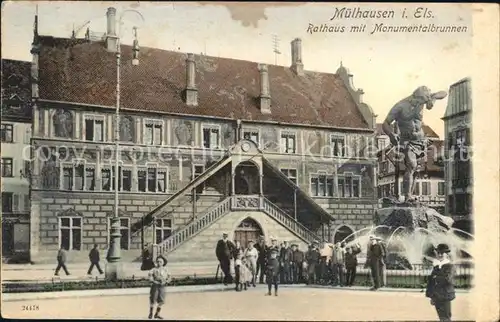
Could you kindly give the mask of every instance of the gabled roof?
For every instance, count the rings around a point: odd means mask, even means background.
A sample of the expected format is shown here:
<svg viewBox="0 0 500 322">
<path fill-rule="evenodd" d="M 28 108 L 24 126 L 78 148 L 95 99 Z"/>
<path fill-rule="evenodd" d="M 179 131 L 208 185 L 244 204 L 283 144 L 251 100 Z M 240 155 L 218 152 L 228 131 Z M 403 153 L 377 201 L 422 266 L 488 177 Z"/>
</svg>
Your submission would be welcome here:
<svg viewBox="0 0 500 322">
<path fill-rule="evenodd" d="M 2 119 L 22 120 L 27 121 L 31 120 L 32 116 L 31 91 L 31 85 L 30 81 L 31 73 L 31 62 L 6 59 L 2 59 Z"/>
<path fill-rule="evenodd" d="M 184 103 L 183 97 L 186 84 L 186 54 L 182 53 L 151 48 L 141 47 L 139 66 L 131 66 L 132 47 L 122 45 L 121 92 L 121 107 L 125 109 L 164 113 L 177 113 L 200 116 L 211 116 L 245 120 L 266 121 L 347 128 L 368 129 L 368 125 L 359 110 L 353 98 L 339 76 L 334 74 L 305 71 L 303 76 L 297 76 L 289 67 L 268 65 L 271 97 L 271 114 L 262 114 L 259 107 L 260 84 L 259 63 L 226 58 L 219 58 L 202 55 L 194 55 L 196 64 L 196 85 L 198 89 L 198 107 L 188 106 Z M 39 76 L 40 80 L 39 91 L 40 99 L 115 107 L 116 67 L 116 55 L 106 50 L 102 42 L 89 42 L 78 38 L 78 40 L 40 36 Z"/>
<path fill-rule="evenodd" d="M 431 138 L 439 139 L 439 135 L 429 126 L 424 124 L 422 124 L 422 128 L 426 137 Z M 382 128 L 382 123 L 377 123 L 376 130 L 376 135 L 385 135 L 385 134 Z"/>
</svg>

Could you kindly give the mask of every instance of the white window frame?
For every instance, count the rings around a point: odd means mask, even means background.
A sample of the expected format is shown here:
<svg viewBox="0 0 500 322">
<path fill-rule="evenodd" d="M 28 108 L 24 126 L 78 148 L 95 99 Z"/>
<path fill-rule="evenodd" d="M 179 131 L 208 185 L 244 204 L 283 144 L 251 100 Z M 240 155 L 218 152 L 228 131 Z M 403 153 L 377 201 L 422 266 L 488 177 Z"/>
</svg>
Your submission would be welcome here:
<svg viewBox="0 0 500 322">
<path fill-rule="evenodd" d="M 202 175 L 205 172 L 206 168 L 204 164 L 192 164 L 192 176 L 191 180 L 193 180 L 197 177 Z M 204 194 L 205 192 L 205 181 L 198 186 L 202 186 L 202 188 L 203 188 L 201 192 L 196 191 L 197 194 Z M 202 172 L 197 175 L 196 171 L 196 167 L 200 167 L 202 168 Z"/>
<path fill-rule="evenodd" d="M 10 141 L 6 140 L 7 141 L 3 141 L 3 138 L 1 142 L 2 143 L 15 143 L 14 140 L 14 134 L 15 128 L 14 124 L 10 123 L 4 123 L 2 122 L 1 124 L 2 128 L 5 127 L 10 127 L 10 131 L 11 135 Z M 6 129 L 2 129 L 3 132 Z"/>
<path fill-rule="evenodd" d="M 165 145 L 166 140 L 165 135 L 165 123 L 163 120 L 153 119 L 143 119 L 142 134 L 142 143 L 146 145 L 161 146 Z M 147 129 L 148 125 L 152 125 L 153 129 L 152 136 L 152 143 L 150 142 L 146 142 L 146 137 Z M 155 132 L 154 130 L 156 126 L 160 126 L 160 142 L 156 142 L 154 134 Z"/>
<path fill-rule="evenodd" d="M 202 143 L 202 147 L 205 149 L 209 149 L 214 150 L 221 149 L 222 145 L 222 132 L 221 125 L 215 124 L 203 124 L 202 127 L 201 139 Z M 216 147 L 208 146 L 210 147 L 205 147 L 205 141 L 204 134 L 205 130 L 217 130 L 218 136 L 217 145 Z M 209 141 L 211 145 L 211 138 L 209 138 Z"/>
<path fill-rule="evenodd" d="M 332 133 L 331 135 L 330 133 L 330 140 L 331 156 L 335 158 L 347 158 L 349 154 L 349 149 L 347 145 L 347 138 L 345 134 Z M 334 148 L 333 141 L 335 139 L 342 139 L 343 141 L 343 149 L 342 154 L 341 156 L 337 156 L 334 154 L 335 150 Z"/>
<path fill-rule="evenodd" d="M 82 139 L 89 142 L 105 142 L 107 141 L 107 137 L 106 135 L 107 131 L 106 116 L 102 115 L 88 114 L 84 114 L 83 119 L 83 126 L 85 130 L 85 135 Z M 86 122 L 87 120 L 92 121 L 94 123 L 92 140 L 87 140 L 86 137 L 87 133 Z M 96 128 L 95 126 L 96 122 L 102 122 L 103 125 L 102 130 L 102 141 L 98 140 L 96 140 Z"/>
<path fill-rule="evenodd" d="M 159 167 L 158 164 L 148 164 L 141 166 L 137 166 L 136 172 L 137 180 L 137 184 L 136 191 L 142 193 L 168 193 L 169 191 L 169 171 L 168 167 Z M 148 191 L 148 173 L 149 169 L 154 169 L 155 171 L 155 191 Z M 139 188 L 139 171 L 145 171 L 146 173 L 146 191 L 140 191 Z M 160 191 L 158 191 L 158 173 L 161 172 L 165 172 L 165 190 L 164 192 Z"/>
<path fill-rule="evenodd" d="M 314 197 L 325 198 L 332 198 L 336 197 L 336 187 L 337 181 L 335 175 L 329 173 L 325 171 L 320 170 L 315 173 L 310 173 L 309 176 L 309 192 L 310 196 Z M 317 178 L 319 182 L 320 176 L 321 177 L 325 177 L 324 188 L 324 195 L 317 194 L 313 194 L 312 191 L 312 184 L 311 182 L 313 178 Z M 327 188 L 328 184 L 326 183 L 330 180 L 332 180 L 332 193 L 331 197 L 327 192 L 328 190 Z M 318 184 L 318 192 L 319 190 L 319 183 Z"/>
<path fill-rule="evenodd" d="M 431 196 L 432 194 L 432 190 L 431 181 L 427 180 L 422 180 L 420 185 L 421 193 L 420 195 L 425 196 Z M 423 191 L 424 184 L 427 185 L 428 189 L 427 194 L 424 194 Z"/>
<path fill-rule="evenodd" d="M 362 177 L 361 175 L 357 175 L 351 172 L 346 172 L 337 176 L 337 187 L 338 185 L 338 178 L 343 178 L 344 180 L 344 185 L 346 184 L 346 180 L 347 178 L 356 179 L 358 182 L 358 196 L 353 196 L 354 191 L 352 181 L 350 186 L 351 192 L 351 196 L 349 197 L 343 197 L 340 195 L 340 191 L 337 191 L 337 195 L 339 198 L 348 199 L 357 199 L 362 198 Z M 394 185 L 394 183 L 389 183 L 389 185 L 392 184 Z"/>
<path fill-rule="evenodd" d="M 81 251 L 83 247 L 83 218 L 78 216 L 62 216 L 58 218 L 58 241 L 59 249 L 62 245 L 62 229 L 65 228 L 69 229 L 70 233 L 69 243 L 69 247 L 68 251 L 72 251 L 73 250 L 77 251 Z M 74 249 L 73 240 L 73 229 L 74 229 L 79 227 L 80 231 L 80 249 Z M 67 227 L 62 227 L 62 219 L 69 219 L 70 225 Z M 77 219 L 76 218 L 80 219 L 80 226 L 74 226 L 73 223 L 73 219 Z"/>
<path fill-rule="evenodd" d="M 160 230 L 162 237 L 161 243 L 162 242 L 166 239 L 166 238 L 163 238 L 165 230 L 166 231 L 170 231 L 170 236 L 168 237 L 167 238 L 171 237 L 173 234 L 173 218 L 155 218 L 155 234 L 154 239 L 155 237 L 155 243 L 157 243 L 157 239 L 158 233 Z M 165 221 L 166 220 L 170 220 L 170 227 L 167 227 L 163 225 Z M 160 226 L 158 226 L 157 222 L 158 220 L 161 221 L 162 225 Z"/>
<path fill-rule="evenodd" d="M 90 191 L 94 192 L 97 191 L 101 191 L 102 185 L 101 183 L 101 188 L 98 188 L 97 180 L 98 178 L 98 170 L 96 164 L 87 162 L 85 159 L 76 159 L 69 162 L 65 162 L 61 163 L 60 169 L 60 183 L 59 190 L 66 191 Z M 76 177 L 76 168 L 82 164 L 84 170 L 83 173 L 83 189 L 75 189 Z M 94 169 L 94 190 L 86 190 L 87 171 L 88 167 Z M 64 168 L 72 168 L 72 182 L 71 180 L 72 185 L 69 190 L 64 188 Z"/>
<path fill-rule="evenodd" d="M 123 250 L 130 250 L 131 248 L 131 219 L 128 217 L 119 217 L 120 225 L 120 234 L 122 237 L 122 230 L 128 229 L 128 233 L 127 248 L 121 248 L 121 239 L 120 242 L 120 249 Z M 107 242 L 108 246 L 110 243 L 111 231 L 112 227 L 112 217 L 108 217 L 107 225 L 108 227 Z M 127 226 L 122 226 L 121 224 L 121 220 L 127 220 Z"/>
<path fill-rule="evenodd" d="M 298 138 L 297 131 L 291 130 L 280 130 L 279 143 L 281 153 L 286 154 L 297 154 L 298 146 Z M 284 136 L 293 136 L 294 140 L 294 145 L 293 152 L 288 152 L 288 137 L 286 141 L 286 146 L 282 146 L 282 141 L 284 138 Z"/>
<path fill-rule="evenodd" d="M 1 160 L 1 177 L 6 178 L 10 178 L 14 177 L 15 169 L 15 163 L 14 158 L 10 157 L 2 157 Z M 10 175 L 5 175 L 4 177 L 4 161 L 6 160 L 10 160 L 10 164 L 11 170 Z"/>
<path fill-rule="evenodd" d="M 119 171 L 119 177 L 120 183 L 119 181 L 120 192 L 134 192 L 134 173 L 133 166 L 125 164 L 120 160 L 118 165 Z M 100 191 L 107 192 L 113 192 L 116 190 L 112 187 L 115 185 L 115 178 L 113 174 L 115 170 L 115 165 L 107 165 L 101 166 L 100 173 Z M 123 190 L 123 171 L 127 170 L 131 172 L 131 186 L 130 190 Z M 110 190 L 103 190 L 103 176 L 102 174 L 103 170 L 108 170 L 110 173 Z"/>
<path fill-rule="evenodd" d="M 283 167 L 279 170 L 284 174 L 293 182 L 293 178 L 295 180 L 295 184 L 298 185 L 298 173 L 297 168 L 289 167 Z M 295 171 L 295 177 L 291 176 L 290 175 L 290 170 Z M 286 171 L 286 173 L 283 172 Z"/>
<path fill-rule="evenodd" d="M 256 147 L 260 147 L 261 135 L 260 129 L 256 128 L 243 128 L 242 131 L 242 139 L 245 139 L 245 133 L 250 133 L 250 136 L 252 136 L 252 133 L 256 133 L 257 135 L 257 142 L 256 142 L 251 139 L 247 139 L 252 141 L 258 146 Z"/>
</svg>

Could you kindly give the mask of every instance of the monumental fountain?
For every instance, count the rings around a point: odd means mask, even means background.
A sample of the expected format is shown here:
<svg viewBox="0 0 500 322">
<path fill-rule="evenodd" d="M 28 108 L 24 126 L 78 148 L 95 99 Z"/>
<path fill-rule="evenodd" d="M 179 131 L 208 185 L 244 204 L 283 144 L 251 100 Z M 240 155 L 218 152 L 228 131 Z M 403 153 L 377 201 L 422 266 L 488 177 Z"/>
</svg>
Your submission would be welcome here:
<svg viewBox="0 0 500 322">
<path fill-rule="evenodd" d="M 383 152 L 386 157 L 389 152 L 393 152 L 393 163 L 395 167 L 395 186 L 394 196 L 382 199 L 382 208 L 377 209 L 374 219 L 374 225 L 360 230 L 345 239 L 349 244 L 356 243 L 367 246 L 370 236 L 375 236 L 385 244 L 387 251 L 387 269 L 407 269 L 414 270 L 431 265 L 434 255 L 434 247 L 443 242 L 450 247 L 453 260 L 457 263 L 464 261 L 470 263 L 472 256 L 471 252 L 473 239 L 472 235 L 452 227 L 454 221 L 451 217 L 443 216 L 434 209 L 423 203 L 413 196 L 413 191 L 415 179 L 419 171 L 419 162 L 425 158 L 429 142 L 424 133 L 422 128 L 423 108 L 431 109 L 436 101 L 446 97 L 447 93 L 443 91 L 432 93 L 427 87 L 423 86 L 416 89 L 413 94 L 397 103 L 391 110 L 383 124 L 383 130 L 390 137 L 391 145 Z M 399 172 L 402 165 L 405 169 L 403 180 L 403 195 L 399 197 Z M 362 247 L 363 251 L 360 257 L 366 254 L 366 247 Z"/>
</svg>

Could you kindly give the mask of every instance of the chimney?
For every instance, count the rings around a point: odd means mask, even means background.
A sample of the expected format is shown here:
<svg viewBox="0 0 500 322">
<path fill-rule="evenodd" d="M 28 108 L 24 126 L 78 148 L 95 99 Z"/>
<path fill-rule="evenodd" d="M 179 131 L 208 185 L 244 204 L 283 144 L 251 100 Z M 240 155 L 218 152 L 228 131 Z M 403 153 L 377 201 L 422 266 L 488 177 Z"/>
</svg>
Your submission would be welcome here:
<svg viewBox="0 0 500 322">
<path fill-rule="evenodd" d="M 358 98 L 358 102 L 361 103 L 363 103 L 363 97 L 364 93 L 365 93 L 363 89 L 358 89 L 356 93 L 357 93 Z"/>
<path fill-rule="evenodd" d="M 196 73 L 196 67 L 193 53 L 188 53 L 186 61 L 186 104 L 189 106 L 198 106 L 198 91 L 196 87 L 195 79 Z"/>
<path fill-rule="evenodd" d="M 296 74 L 300 76 L 304 75 L 303 74 L 302 52 L 301 51 L 301 39 L 299 38 L 295 38 L 291 43 L 291 47 L 292 63 L 291 68 L 294 72 Z"/>
<path fill-rule="evenodd" d="M 107 50 L 111 52 L 116 52 L 117 50 L 118 38 L 116 34 L 116 9 L 112 7 L 111 7 L 107 9 L 106 17 L 107 15 L 107 28 L 106 39 L 105 41 Z"/>
<path fill-rule="evenodd" d="M 268 69 L 267 65 L 263 64 L 262 63 L 259 67 L 260 75 L 260 83 L 261 87 L 260 100 L 260 109 L 262 114 L 271 114 L 271 99 L 269 82 Z"/>
</svg>

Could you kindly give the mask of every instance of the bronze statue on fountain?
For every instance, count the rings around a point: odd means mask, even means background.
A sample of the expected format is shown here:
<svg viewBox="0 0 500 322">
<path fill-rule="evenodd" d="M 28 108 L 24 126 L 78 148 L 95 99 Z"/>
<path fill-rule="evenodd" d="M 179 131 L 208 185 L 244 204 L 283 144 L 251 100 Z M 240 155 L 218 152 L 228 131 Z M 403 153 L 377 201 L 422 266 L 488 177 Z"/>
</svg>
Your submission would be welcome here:
<svg viewBox="0 0 500 322">
<path fill-rule="evenodd" d="M 434 231 L 448 231 L 453 223 L 451 218 L 443 216 L 433 209 L 420 202 L 413 194 L 418 164 L 426 155 L 428 147 L 431 142 L 426 137 L 422 127 L 424 106 L 429 110 L 433 108 L 436 101 L 443 99 L 447 96 L 447 92 L 443 91 L 432 93 L 428 87 L 420 86 L 411 95 L 403 99 L 394 105 L 388 114 L 382 126 L 384 131 L 390 138 L 391 146 L 384 151 L 385 155 L 393 151 L 395 156 L 393 161 L 395 168 L 395 186 L 394 196 L 384 199 L 384 206 L 376 212 L 374 223 L 388 229 L 380 230 L 374 232 L 387 240 L 398 227 L 404 227 L 405 234 L 413 234 L 418 227 Z M 408 267 L 407 263 L 403 265 L 404 257 L 397 253 L 391 253 L 389 248 L 388 266 L 401 267 Z M 400 201 L 399 182 L 400 162 L 404 164 L 403 187 L 402 195 L 405 199 Z"/>
</svg>

